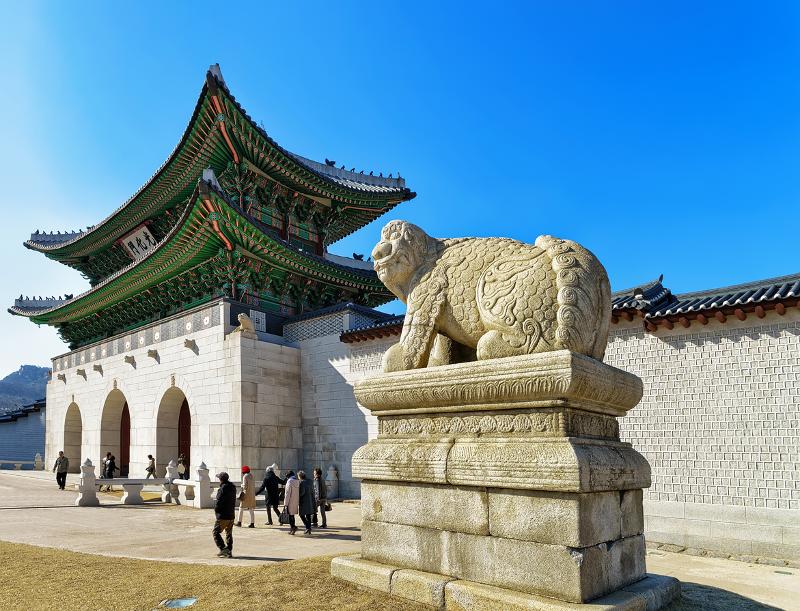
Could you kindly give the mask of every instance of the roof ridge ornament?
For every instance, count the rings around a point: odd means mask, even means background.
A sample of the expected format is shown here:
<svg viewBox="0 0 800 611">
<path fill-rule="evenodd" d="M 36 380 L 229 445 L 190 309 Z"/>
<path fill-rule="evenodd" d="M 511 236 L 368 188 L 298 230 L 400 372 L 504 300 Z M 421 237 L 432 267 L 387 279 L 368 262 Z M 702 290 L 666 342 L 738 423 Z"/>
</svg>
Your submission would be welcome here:
<svg viewBox="0 0 800 611">
<path fill-rule="evenodd" d="M 227 87 L 224 77 L 223 77 L 219 63 L 209 65 L 208 72 L 217 79 L 217 81 L 223 85 L 223 86 Z"/>
</svg>

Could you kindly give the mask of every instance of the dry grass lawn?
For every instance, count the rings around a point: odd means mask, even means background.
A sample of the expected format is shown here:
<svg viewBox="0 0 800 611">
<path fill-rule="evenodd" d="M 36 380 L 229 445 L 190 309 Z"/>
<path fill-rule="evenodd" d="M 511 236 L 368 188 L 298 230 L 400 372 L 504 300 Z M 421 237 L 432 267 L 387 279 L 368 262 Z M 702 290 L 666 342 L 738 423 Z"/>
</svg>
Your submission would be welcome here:
<svg viewBox="0 0 800 611">
<path fill-rule="evenodd" d="M 344 609 L 374 611 L 424 608 L 409 604 L 404 604 L 383 594 L 364 591 L 329 576 L 330 556 L 249 567 L 173 563 L 101 556 L 4 542 L 0 542 L 0 606 L 4 611 L 63 610 L 154 610 L 164 599 L 194 596 L 199 600 L 190 610 L 243 610 L 258 609 L 303 611 Z"/>
<path fill-rule="evenodd" d="M 175 563 L 102 556 L 0 541 L 0 607 L 3 611 L 74 610 L 86 611 L 155 610 L 164 599 L 194 596 L 199 600 L 190 610 L 254 610 L 329 611 L 340 610 L 386 611 L 421 610 L 426 608 L 375 592 L 362 590 L 329 576 L 330 557 L 319 557 L 251 567 Z M 776 609 L 724 590 L 694 583 L 683 583 L 683 599 L 670 605 L 666 611 L 763 611 Z"/>
</svg>

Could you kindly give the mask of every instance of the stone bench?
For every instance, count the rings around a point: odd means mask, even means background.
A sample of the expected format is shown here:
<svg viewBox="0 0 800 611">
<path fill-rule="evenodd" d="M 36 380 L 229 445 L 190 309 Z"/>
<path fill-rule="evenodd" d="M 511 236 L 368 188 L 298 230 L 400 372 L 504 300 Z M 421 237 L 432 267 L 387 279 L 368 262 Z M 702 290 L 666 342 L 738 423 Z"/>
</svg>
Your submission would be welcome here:
<svg viewBox="0 0 800 611">
<path fill-rule="evenodd" d="M 0 459 L 0 469 L 3 469 L 3 465 L 14 465 L 14 470 L 22 470 L 23 465 L 31 465 L 34 470 L 44 470 L 44 462 L 40 453 L 36 453 L 33 461 L 22 461 L 13 459 L 5 460 Z"/>
<path fill-rule="evenodd" d="M 122 486 L 123 490 L 122 504 L 130 505 L 141 504 L 144 502 L 141 496 L 141 492 L 144 486 L 148 485 L 161 486 L 169 485 L 170 480 L 166 478 L 152 478 L 148 479 L 140 478 L 112 478 L 110 479 L 103 479 L 95 480 L 94 485 L 98 487 L 104 486 Z"/>
</svg>

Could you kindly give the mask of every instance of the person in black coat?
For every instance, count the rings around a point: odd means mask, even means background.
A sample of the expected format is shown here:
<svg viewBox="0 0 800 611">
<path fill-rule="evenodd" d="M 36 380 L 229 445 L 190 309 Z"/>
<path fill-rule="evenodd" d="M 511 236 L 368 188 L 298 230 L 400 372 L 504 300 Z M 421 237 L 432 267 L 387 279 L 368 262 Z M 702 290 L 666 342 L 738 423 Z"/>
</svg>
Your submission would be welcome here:
<svg viewBox="0 0 800 611">
<path fill-rule="evenodd" d="M 232 558 L 232 553 L 233 539 L 232 534 L 235 516 L 236 495 L 236 486 L 229 481 L 229 475 L 225 472 L 221 472 L 216 476 L 220 481 L 220 485 L 217 492 L 214 510 L 216 519 L 212 534 L 215 543 L 220 550 L 217 556 L 221 557 Z M 221 535 L 222 530 L 225 530 L 226 540 L 224 544 Z"/>
<path fill-rule="evenodd" d="M 298 471 L 298 479 L 300 480 L 299 495 L 299 511 L 301 519 L 305 526 L 304 534 L 311 534 L 312 523 L 312 519 L 315 512 L 315 501 L 312 481 L 308 480 L 304 471 Z"/>
<path fill-rule="evenodd" d="M 115 477 L 114 473 L 120 469 L 116 465 L 115 458 L 116 457 L 112 455 L 105 461 L 104 476 L 105 479 L 112 479 Z M 110 483 L 106 488 L 107 491 L 112 491 L 112 487 Z"/>
<path fill-rule="evenodd" d="M 280 523 L 280 513 L 278 509 L 279 501 L 279 485 L 285 485 L 287 480 L 279 478 L 274 472 L 275 467 L 274 465 L 267 468 L 264 479 L 261 486 L 255 493 L 256 496 L 264 492 L 268 520 L 267 525 L 273 525 L 272 516 L 272 509 L 278 518 L 278 523 Z"/>
</svg>

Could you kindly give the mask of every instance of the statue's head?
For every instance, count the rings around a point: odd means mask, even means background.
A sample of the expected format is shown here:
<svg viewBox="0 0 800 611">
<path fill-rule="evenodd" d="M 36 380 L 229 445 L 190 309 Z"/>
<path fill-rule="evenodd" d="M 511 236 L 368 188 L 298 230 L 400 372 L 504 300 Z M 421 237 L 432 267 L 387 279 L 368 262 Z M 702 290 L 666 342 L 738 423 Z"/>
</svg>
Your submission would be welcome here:
<svg viewBox="0 0 800 611">
<path fill-rule="evenodd" d="M 407 297 L 410 283 L 417 271 L 426 261 L 435 256 L 436 250 L 436 240 L 427 235 L 422 229 L 410 223 L 398 220 L 389 222 L 382 230 L 381 239 L 372 252 L 374 263 L 374 268 L 379 278 L 401 301 L 405 302 Z"/>
<path fill-rule="evenodd" d="M 242 313 L 241 313 L 237 315 L 237 320 L 241 323 L 249 318 L 246 314 Z"/>
</svg>

